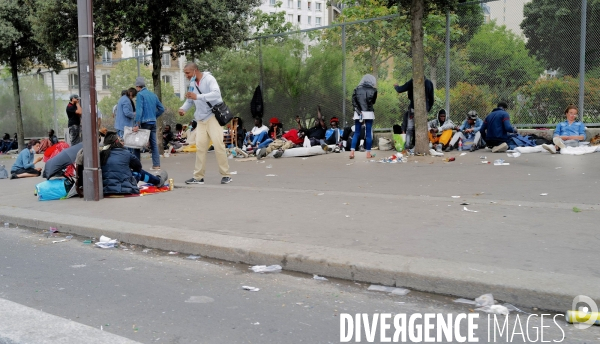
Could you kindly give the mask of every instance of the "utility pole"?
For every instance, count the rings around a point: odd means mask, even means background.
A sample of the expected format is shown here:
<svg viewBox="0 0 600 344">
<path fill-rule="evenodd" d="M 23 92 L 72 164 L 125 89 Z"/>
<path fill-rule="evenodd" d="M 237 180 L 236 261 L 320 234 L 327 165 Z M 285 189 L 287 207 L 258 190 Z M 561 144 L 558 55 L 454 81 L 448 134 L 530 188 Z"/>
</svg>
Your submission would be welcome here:
<svg viewBox="0 0 600 344">
<path fill-rule="evenodd" d="M 84 163 L 83 179 L 84 195 L 84 200 L 89 201 L 99 201 L 102 197 L 102 184 L 101 171 L 99 167 L 99 155 L 97 135 L 98 131 L 96 116 L 96 96 L 94 66 L 93 16 L 92 15 L 92 0 L 77 0 L 78 26 L 78 70 L 80 81 L 80 92 L 82 112 L 82 127 Z"/>
</svg>

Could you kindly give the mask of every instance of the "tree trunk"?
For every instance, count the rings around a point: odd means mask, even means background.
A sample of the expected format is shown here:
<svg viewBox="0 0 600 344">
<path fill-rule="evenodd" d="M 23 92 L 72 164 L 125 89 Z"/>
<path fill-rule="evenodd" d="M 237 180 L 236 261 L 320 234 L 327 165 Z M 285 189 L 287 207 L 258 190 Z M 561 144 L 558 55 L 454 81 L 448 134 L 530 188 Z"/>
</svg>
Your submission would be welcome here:
<svg viewBox="0 0 600 344">
<path fill-rule="evenodd" d="M 152 56 L 152 75 L 154 92 L 158 98 L 162 103 L 161 81 L 162 54 L 162 46 L 160 36 L 153 38 L 151 42 Z M 156 131 L 159 153 L 162 154 L 164 153 L 162 138 L 163 125 L 162 121 L 157 119 L 156 124 Z"/>
<path fill-rule="evenodd" d="M 13 93 L 15 108 L 18 142 L 18 152 L 22 151 L 25 147 L 24 140 L 24 133 L 22 115 L 21 111 L 20 92 L 18 74 L 18 63 L 16 53 L 16 49 L 14 45 L 11 45 L 10 65 L 13 87 Z"/>
<path fill-rule="evenodd" d="M 427 125 L 427 117 L 424 78 L 423 20 L 424 10 L 424 0 L 412 0 L 411 11 L 411 45 L 412 53 L 413 81 L 413 95 L 415 115 L 415 134 L 416 138 L 415 153 L 425 154 L 429 150 L 428 145 L 429 143 Z"/>
</svg>

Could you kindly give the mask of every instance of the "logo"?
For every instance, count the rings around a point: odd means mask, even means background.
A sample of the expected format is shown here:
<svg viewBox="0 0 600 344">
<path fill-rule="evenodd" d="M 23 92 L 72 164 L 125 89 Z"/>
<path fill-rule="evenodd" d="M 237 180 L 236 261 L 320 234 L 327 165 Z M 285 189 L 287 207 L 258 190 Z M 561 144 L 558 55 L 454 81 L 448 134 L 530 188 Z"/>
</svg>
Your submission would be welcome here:
<svg viewBox="0 0 600 344">
<path fill-rule="evenodd" d="M 578 295 L 573 299 L 572 306 L 572 311 L 568 312 L 569 319 L 577 329 L 583 330 L 588 328 L 594 325 L 599 320 L 598 307 L 596 303 L 589 297 L 584 295 Z"/>
</svg>

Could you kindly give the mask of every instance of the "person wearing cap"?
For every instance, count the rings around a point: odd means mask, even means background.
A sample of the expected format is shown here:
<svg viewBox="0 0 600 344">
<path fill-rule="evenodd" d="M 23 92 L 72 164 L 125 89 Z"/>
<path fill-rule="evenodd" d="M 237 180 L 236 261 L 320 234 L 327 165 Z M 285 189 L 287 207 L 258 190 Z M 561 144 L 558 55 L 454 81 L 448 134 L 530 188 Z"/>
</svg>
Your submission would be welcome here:
<svg viewBox="0 0 600 344">
<path fill-rule="evenodd" d="M 266 147 L 257 149 L 256 156 L 258 160 L 259 160 L 265 157 L 271 153 L 271 152 L 276 151 L 274 154 L 274 158 L 280 158 L 283 154 L 286 149 L 293 148 L 297 146 L 302 146 L 306 133 L 306 129 L 292 129 L 287 132 L 283 134 L 281 138 L 275 140 Z"/>
<path fill-rule="evenodd" d="M 150 138 L 149 136 L 150 147 L 152 151 L 152 170 L 160 170 L 160 158 L 156 133 L 156 126 L 157 118 L 161 116 L 164 112 L 164 107 L 155 94 L 146 88 L 145 79 L 142 77 L 137 77 L 135 83 L 135 87 L 137 92 L 136 97 L 137 97 L 136 116 L 134 122 L 135 126 L 131 129 L 135 132 L 140 128 L 150 130 Z M 140 159 L 140 149 L 135 149 L 134 153 L 138 160 Z"/>
<path fill-rule="evenodd" d="M 103 194 L 139 194 L 140 192 L 137 183 L 141 181 L 152 184 L 159 188 L 163 187 L 168 177 L 167 171 L 161 170 L 157 176 L 143 170 L 141 162 L 127 149 L 123 145 L 116 132 L 107 130 L 104 128 L 100 131 L 100 135 L 104 137 L 103 145 L 100 151 L 100 164 L 102 171 Z"/>
<path fill-rule="evenodd" d="M 428 122 L 429 133 L 428 133 L 430 142 L 434 145 L 442 145 L 442 147 L 435 150 L 439 151 L 445 148 L 448 144 L 452 137 L 452 132 L 455 127 L 455 125 L 451 120 L 447 118 L 445 109 L 441 109 L 438 113 L 437 118 Z"/>
<path fill-rule="evenodd" d="M 193 104 L 195 107 L 194 117 L 197 122 L 196 145 L 197 145 L 195 166 L 194 168 L 193 177 L 185 181 L 186 184 L 204 184 L 206 157 L 210 141 L 213 143 L 215 155 L 218 164 L 221 177 L 221 184 L 228 184 L 233 180 L 230 176 L 228 160 L 224 142 L 223 128 L 215 117 L 212 111 L 212 107 L 223 102 L 220 89 L 216 80 L 210 72 L 204 71 L 201 72 L 196 63 L 190 62 L 185 65 L 183 72 L 187 79 L 191 81 L 189 86 L 193 90 L 187 92 L 184 104 L 180 107 L 178 111 L 181 117 Z"/>
<path fill-rule="evenodd" d="M 329 122 L 330 122 L 330 129 L 327 129 L 325 133 L 325 138 L 326 144 L 337 144 L 341 143 L 343 134 L 343 132 L 339 127 L 339 119 L 336 117 L 332 117 Z"/>
<path fill-rule="evenodd" d="M 283 126 L 279 119 L 276 117 L 272 117 L 269 121 L 269 128 L 267 134 L 267 139 L 258 145 L 258 148 L 262 148 L 266 147 L 272 142 L 276 140 L 281 138 L 283 134 Z"/>
<path fill-rule="evenodd" d="M 467 117 L 460 126 L 457 130 L 445 151 L 448 152 L 452 151 L 459 139 L 462 140 L 463 144 L 466 142 L 472 142 L 470 149 L 471 153 L 472 152 L 478 149 L 481 139 L 481 135 L 480 130 L 484 122 L 478 117 L 477 111 L 472 110 L 468 112 Z"/>
<path fill-rule="evenodd" d="M 72 94 L 69 99 L 66 109 L 66 113 L 68 117 L 69 142 L 72 147 L 82 141 L 81 132 L 81 120 L 82 110 L 81 106 L 79 102 L 79 96 L 76 94 Z"/>
</svg>

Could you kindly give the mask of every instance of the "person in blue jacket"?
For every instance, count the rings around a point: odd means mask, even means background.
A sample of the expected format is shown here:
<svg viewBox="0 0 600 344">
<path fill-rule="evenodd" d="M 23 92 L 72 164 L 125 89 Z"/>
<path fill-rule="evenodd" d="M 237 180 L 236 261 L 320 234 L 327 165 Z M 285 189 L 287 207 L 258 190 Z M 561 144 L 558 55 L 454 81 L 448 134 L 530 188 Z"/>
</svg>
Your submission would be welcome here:
<svg viewBox="0 0 600 344">
<path fill-rule="evenodd" d="M 157 118 L 163 114 L 165 110 L 163 105 L 155 94 L 148 90 L 146 87 L 145 79 L 142 77 L 138 77 L 135 82 L 137 102 L 136 110 L 135 125 L 132 129 L 135 133 L 139 128 L 150 130 L 150 138 L 149 136 L 150 147 L 152 151 L 152 170 L 160 170 L 160 155 L 158 149 L 158 143 L 156 134 L 157 122 Z M 139 150 L 135 150 L 135 154 L 138 159 L 140 159 Z"/>
<path fill-rule="evenodd" d="M 505 102 L 499 102 L 496 108 L 486 117 L 480 130 L 482 138 L 488 147 L 492 147 L 492 153 L 500 152 L 504 152 L 508 150 L 508 142 L 511 138 L 509 134 L 517 134 L 517 129 L 512 126 L 510 122 L 510 116 L 506 110 L 508 106 Z"/>
<path fill-rule="evenodd" d="M 11 179 L 23 178 L 32 177 L 37 177 L 41 175 L 41 168 L 35 166 L 36 163 L 40 162 L 43 158 L 42 156 L 35 157 L 35 152 L 39 149 L 40 145 L 40 141 L 36 139 L 33 139 L 28 142 L 27 147 L 20 152 L 15 162 L 11 168 Z"/>
<path fill-rule="evenodd" d="M 555 154 L 562 149 L 566 148 L 567 146 L 572 147 L 578 147 L 581 141 L 586 140 L 585 126 L 582 122 L 578 121 L 578 108 L 571 103 L 565 110 L 566 120 L 558 124 L 553 135 L 553 140 L 554 146 L 545 144 L 541 146 L 551 153 Z"/>
</svg>

